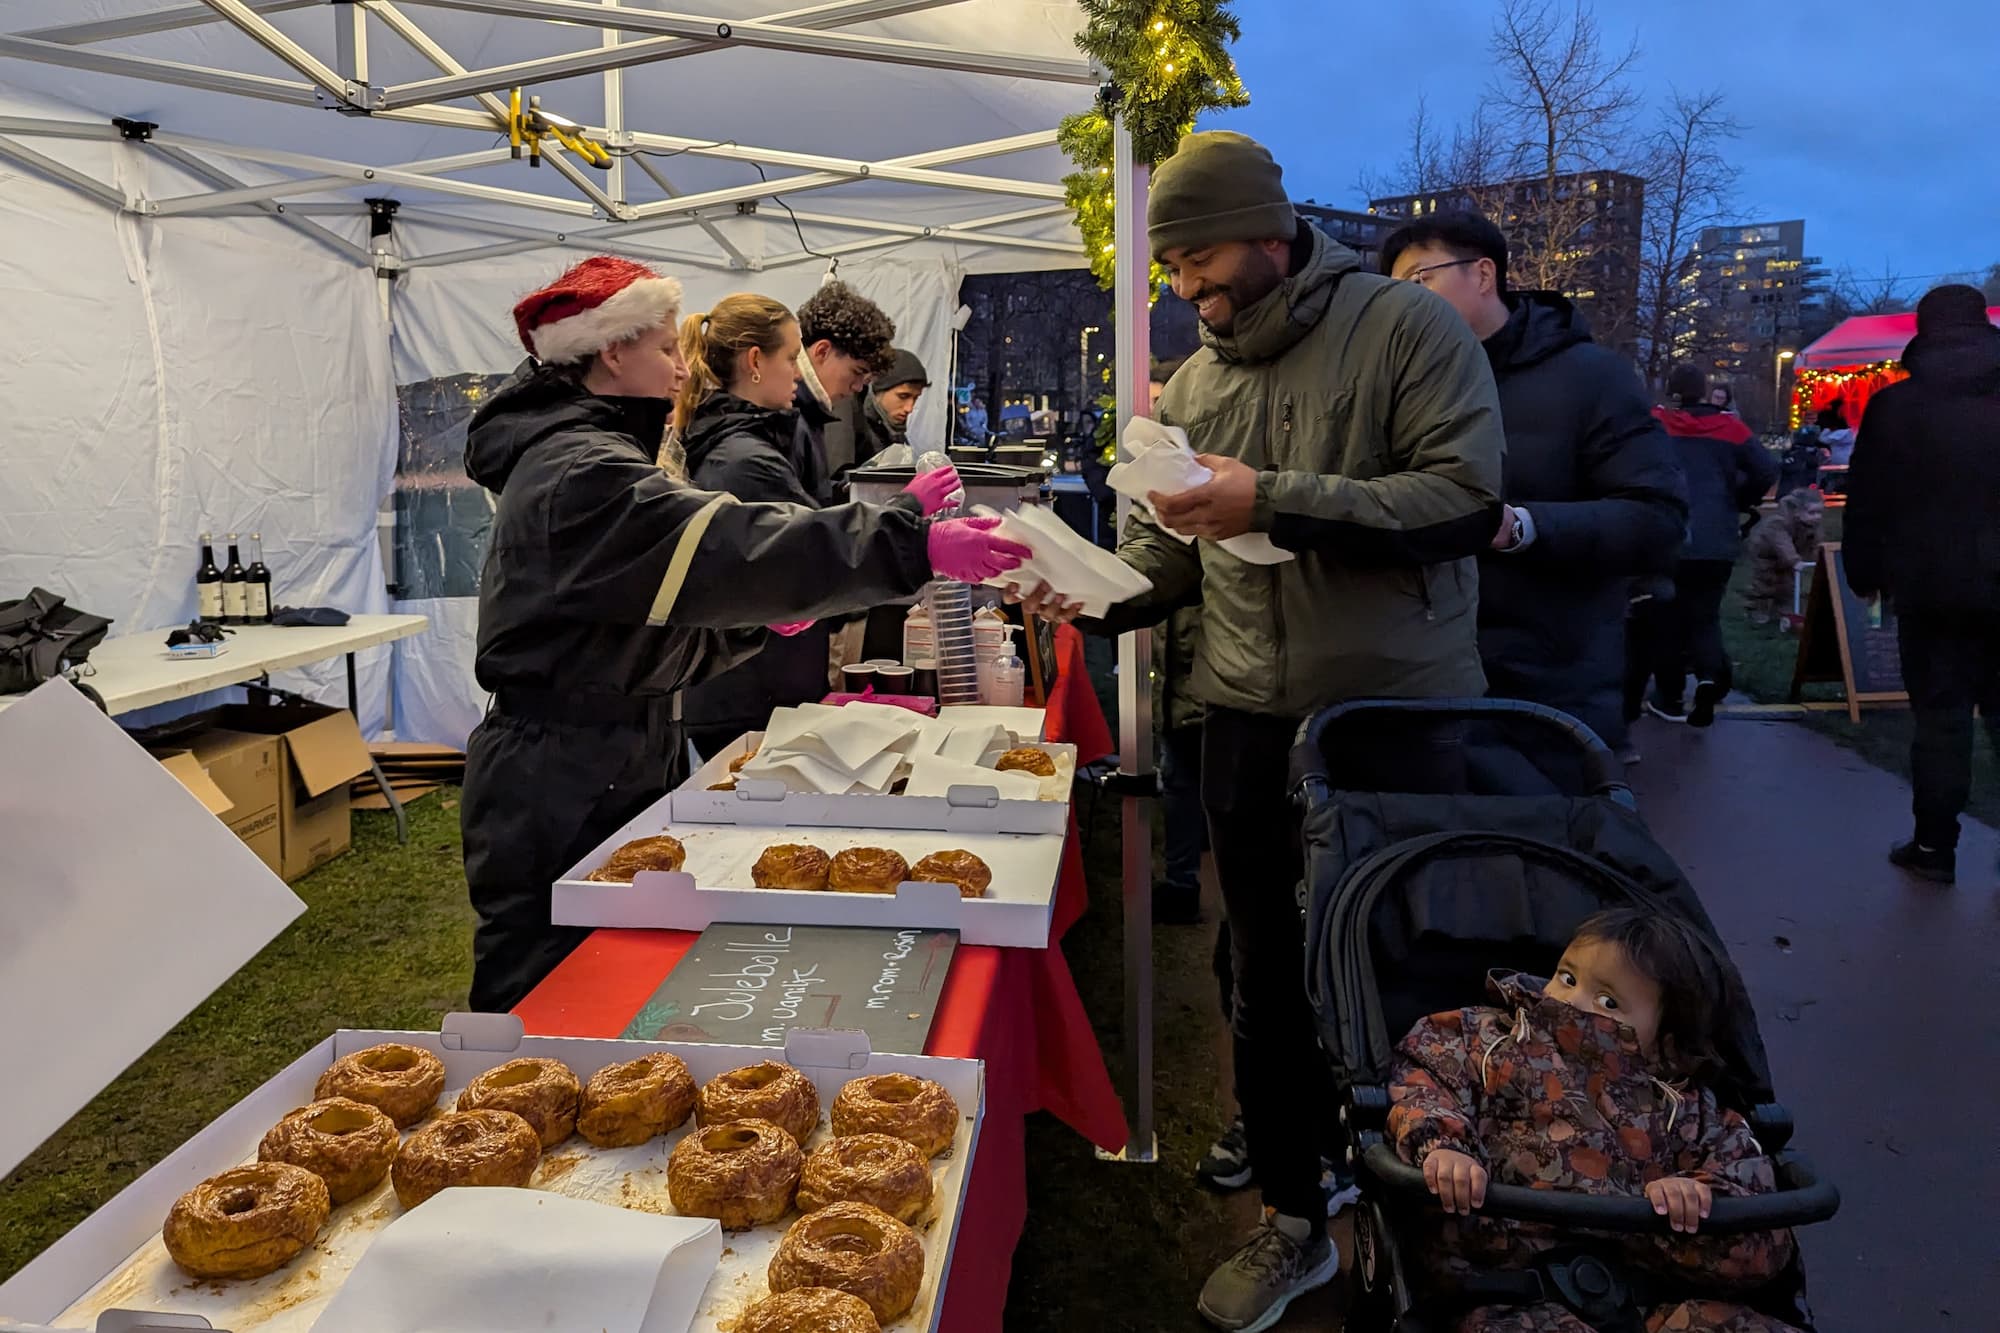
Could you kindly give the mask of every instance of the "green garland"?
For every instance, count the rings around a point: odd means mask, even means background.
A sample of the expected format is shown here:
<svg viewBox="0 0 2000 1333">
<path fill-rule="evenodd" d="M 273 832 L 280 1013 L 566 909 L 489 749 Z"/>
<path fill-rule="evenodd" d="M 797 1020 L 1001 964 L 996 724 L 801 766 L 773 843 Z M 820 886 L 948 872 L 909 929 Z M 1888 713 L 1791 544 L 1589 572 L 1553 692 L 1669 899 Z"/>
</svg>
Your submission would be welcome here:
<svg viewBox="0 0 2000 1333">
<path fill-rule="evenodd" d="M 1108 70 L 1139 161 L 1151 167 L 1169 156 L 1203 111 L 1242 107 L 1250 101 L 1227 49 L 1241 31 L 1225 0 L 1079 0 L 1087 22 L 1075 41 L 1081 51 Z M 1064 179 L 1066 196 L 1090 257 L 1092 272 L 1106 290 L 1114 285 L 1113 131 L 1110 120 L 1102 108 L 1065 118 L 1059 129 L 1059 144 L 1079 168 Z M 1152 288 L 1157 295 L 1161 276 L 1155 265 Z"/>
</svg>

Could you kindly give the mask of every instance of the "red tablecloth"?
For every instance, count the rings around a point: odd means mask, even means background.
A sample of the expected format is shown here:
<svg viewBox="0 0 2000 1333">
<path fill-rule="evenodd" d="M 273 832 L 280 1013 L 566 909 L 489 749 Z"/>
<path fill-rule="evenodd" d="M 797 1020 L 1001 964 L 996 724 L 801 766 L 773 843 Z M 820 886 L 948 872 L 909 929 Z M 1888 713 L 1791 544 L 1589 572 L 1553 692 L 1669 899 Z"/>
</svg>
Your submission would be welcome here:
<svg viewBox="0 0 2000 1333">
<path fill-rule="evenodd" d="M 1072 977 L 1056 943 L 1088 906 L 1077 833 L 1073 819 L 1055 900 L 1050 947 L 1045 950 L 960 946 L 944 987 L 925 1053 L 985 1061 L 987 1105 L 958 1232 L 941 1327 L 951 1333 L 1000 1331 L 1013 1252 L 1026 1221 L 1025 1117 L 1036 1110 L 1049 1110 L 1100 1147 L 1116 1151 L 1127 1137 L 1123 1112 Z M 697 937 L 689 932 L 603 929 L 595 933 L 515 1009 L 531 1033 L 617 1038 Z M 1110 732 L 1083 668 L 1082 637 L 1067 625 L 1057 632 L 1058 675 L 1048 703 L 1047 736 L 1076 743 L 1085 763 L 1111 752 Z"/>
</svg>

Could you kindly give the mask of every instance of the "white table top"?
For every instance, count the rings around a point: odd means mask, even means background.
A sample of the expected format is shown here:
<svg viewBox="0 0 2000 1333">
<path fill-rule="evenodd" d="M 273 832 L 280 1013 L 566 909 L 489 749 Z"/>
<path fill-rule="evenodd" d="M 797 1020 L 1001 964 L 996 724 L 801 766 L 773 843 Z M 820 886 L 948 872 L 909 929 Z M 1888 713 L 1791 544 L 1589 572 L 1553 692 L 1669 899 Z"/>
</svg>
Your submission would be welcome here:
<svg viewBox="0 0 2000 1333">
<path fill-rule="evenodd" d="M 421 633 L 428 627 L 428 617 L 412 614 L 353 616 L 347 625 L 336 627 L 279 627 L 266 625 L 231 627 L 224 654 L 214 658 L 174 659 L 166 649 L 167 628 L 109 637 L 90 654 L 89 663 L 96 673 L 84 678 L 104 699 L 109 714 L 117 715 L 257 679 L 265 673 L 308 664 Z M 0 695 L 0 709 L 21 696 Z"/>
</svg>

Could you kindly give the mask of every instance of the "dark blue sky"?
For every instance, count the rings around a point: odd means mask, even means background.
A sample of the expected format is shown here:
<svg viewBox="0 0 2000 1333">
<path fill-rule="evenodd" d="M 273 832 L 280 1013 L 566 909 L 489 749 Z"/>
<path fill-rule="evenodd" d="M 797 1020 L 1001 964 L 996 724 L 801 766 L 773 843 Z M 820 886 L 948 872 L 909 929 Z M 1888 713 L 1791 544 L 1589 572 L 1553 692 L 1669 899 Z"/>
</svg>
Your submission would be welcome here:
<svg viewBox="0 0 2000 1333">
<path fill-rule="evenodd" d="M 1819 0 L 1811 5 L 1761 8 L 1744 0 L 1594 0 L 1607 45 L 1638 38 L 1641 55 L 1634 83 L 1654 106 L 1672 84 L 1685 91 L 1720 88 L 1745 131 L 1735 145 L 1742 222 L 1806 218 L 1808 252 L 1871 277 L 1891 267 L 1919 288 L 1930 276 L 2000 263 L 2000 15 L 1993 0 Z M 1469 111 L 1489 77 L 1487 38 L 1497 0 L 1235 0 L 1244 35 L 1235 51 L 1253 106 L 1204 120 L 1202 127 L 1238 129 L 1268 143 L 1283 164 L 1293 195 L 1339 206 L 1361 207 L 1360 172 L 1391 167 L 1406 149 L 1408 120 L 1421 93 L 1434 116 L 1453 122 Z"/>
</svg>

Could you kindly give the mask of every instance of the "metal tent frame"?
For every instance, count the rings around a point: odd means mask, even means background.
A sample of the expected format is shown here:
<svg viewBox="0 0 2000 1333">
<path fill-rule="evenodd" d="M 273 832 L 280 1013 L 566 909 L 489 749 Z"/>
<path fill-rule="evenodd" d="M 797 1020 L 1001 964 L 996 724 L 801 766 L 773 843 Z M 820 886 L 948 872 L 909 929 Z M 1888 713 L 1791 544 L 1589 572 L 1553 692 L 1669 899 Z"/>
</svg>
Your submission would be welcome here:
<svg viewBox="0 0 2000 1333">
<path fill-rule="evenodd" d="M 1038 267 L 1086 265 L 1079 240 L 1020 230 L 1068 214 L 1060 182 L 967 172 L 964 165 L 1057 145 L 1055 127 L 874 161 L 689 138 L 627 125 L 625 72 L 738 47 L 1095 89 L 1115 109 L 1106 74 L 1082 58 L 1018 54 L 855 34 L 856 26 L 959 4 L 964 0 L 823 0 L 745 20 L 659 10 L 612 0 L 202 0 L 129 15 L 0 34 L 0 57 L 214 94 L 491 136 L 510 127 L 502 91 L 597 75 L 602 81 L 601 115 L 579 127 L 614 155 L 601 176 L 551 141 L 540 157 L 570 189 L 557 193 L 459 178 L 517 156 L 505 146 L 409 161 L 369 163 L 197 136 L 144 122 L 0 116 L 0 158 L 59 183 L 112 210 L 167 224 L 176 218 L 265 215 L 354 264 L 373 267 L 386 315 L 397 272 L 461 264 L 547 248 L 623 253 L 682 266 L 748 274 L 927 242 L 1038 255 Z M 1155 1161 L 1152 1061 L 1150 633 L 1120 638 L 1119 681 L 1129 1141 L 1123 1160 Z M 1122 119 L 1114 117 L 1117 178 L 1116 383 L 1118 427 L 1147 410 L 1149 281 L 1144 226 L 1147 168 L 1136 162 Z M 598 29 L 597 47 L 476 69 L 462 62 L 405 9 L 465 11 L 504 20 Z M 990 199 L 995 211 L 941 225 L 800 208 L 759 215 L 758 202 L 871 181 Z M 296 78 L 104 49 L 104 45 L 214 24 L 228 24 Z M 60 155 L 63 144 L 124 140 L 173 165 L 205 188 L 158 199 L 102 181 Z M 759 182 L 683 193 L 650 154 L 732 160 L 754 166 Z M 394 235 L 396 218 L 487 238 L 485 242 L 405 258 Z M 430 77 L 391 85 L 371 79 L 371 45 L 391 38 L 437 71 Z M 310 9 L 326 11 L 330 62 L 271 22 L 271 15 Z M 799 248 L 761 257 L 742 242 L 756 224 L 798 231 Z M 651 239 L 674 230 L 699 232 L 716 250 L 712 255 L 664 248 Z M 528 211 L 528 218 L 446 212 L 450 200 Z M 854 234 L 856 239 L 818 247 L 805 245 L 803 225 Z M 371 219 L 365 246 L 320 219 Z M 664 198 L 636 202 L 629 190 L 633 163 Z M 442 200 L 341 197 L 354 188 L 442 196 Z M 236 163 L 258 167 L 267 179 L 245 180 Z"/>
</svg>

